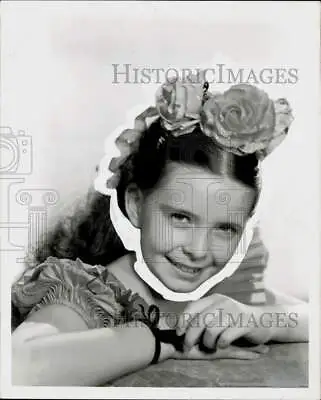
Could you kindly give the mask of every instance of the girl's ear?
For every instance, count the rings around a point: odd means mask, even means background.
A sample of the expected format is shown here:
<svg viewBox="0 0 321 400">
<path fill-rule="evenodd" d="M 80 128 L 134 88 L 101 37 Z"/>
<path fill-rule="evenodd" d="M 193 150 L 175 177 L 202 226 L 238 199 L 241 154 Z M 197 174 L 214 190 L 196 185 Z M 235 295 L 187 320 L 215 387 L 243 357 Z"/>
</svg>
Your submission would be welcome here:
<svg viewBox="0 0 321 400">
<path fill-rule="evenodd" d="M 141 211 L 143 203 L 143 196 L 142 192 L 138 187 L 136 184 L 132 183 L 130 184 L 129 184 L 125 192 L 125 205 L 127 214 L 130 221 L 134 227 L 139 228 L 140 228 L 140 219 Z"/>
</svg>

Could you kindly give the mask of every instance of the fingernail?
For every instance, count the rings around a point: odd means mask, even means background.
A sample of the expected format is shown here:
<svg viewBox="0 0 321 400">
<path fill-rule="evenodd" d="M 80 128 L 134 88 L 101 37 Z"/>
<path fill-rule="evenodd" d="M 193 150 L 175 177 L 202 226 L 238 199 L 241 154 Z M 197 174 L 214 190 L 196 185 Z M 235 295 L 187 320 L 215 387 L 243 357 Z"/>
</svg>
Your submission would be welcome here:
<svg viewBox="0 0 321 400">
<path fill-rule="evenodd" d="M 179 329 L 177 330 L 176 331 L 176 335 L 178 336 L 182 336 L 184 333 L 184 331 Z"/>
</svg>

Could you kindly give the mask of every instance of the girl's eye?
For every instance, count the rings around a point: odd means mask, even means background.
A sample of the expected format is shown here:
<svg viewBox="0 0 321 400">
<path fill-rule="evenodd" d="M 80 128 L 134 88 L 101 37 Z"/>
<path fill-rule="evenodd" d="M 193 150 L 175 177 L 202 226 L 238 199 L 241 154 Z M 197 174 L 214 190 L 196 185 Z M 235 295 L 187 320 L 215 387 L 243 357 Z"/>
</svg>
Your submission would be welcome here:
<svg viewBox="0 0 321 400">
<path fill-rule="evenodd" d="M 176 223 L 183 224 L 188 224 L 190 222 L 190 218 L 187 216 L 183 214 L 176 213 L 172 213 L 171 216 L 172 221 Z"/>
<path fill-rule="evenodd" d="M 216 228 L 220 231 L 229 234 L 234 234 L 238 233 L 238 230 L 233 225 L 229 224 L 221 224 Z"/>
</svg>

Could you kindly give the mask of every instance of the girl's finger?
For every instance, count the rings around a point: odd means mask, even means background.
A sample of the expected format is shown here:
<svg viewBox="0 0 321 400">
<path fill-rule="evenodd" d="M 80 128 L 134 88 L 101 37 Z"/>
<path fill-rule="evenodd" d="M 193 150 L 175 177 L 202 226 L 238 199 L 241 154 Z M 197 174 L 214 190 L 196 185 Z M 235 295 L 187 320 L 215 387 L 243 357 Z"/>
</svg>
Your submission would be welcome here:
<svg viewBox="0 0 321 400">
<path fill-rule="evenodd" d="M 211 313 L 213 309 L 212 306 L 209 307 L 191 321 L 186 330 L 184 343 L 188 349 L 200 342 L 207 348 L 212 349 L 216 347 L 216 343 L 218 339 L 222 334 L 228 327 L 230 323 L 229 319 L 229 315 L 237 315 L 238 311 L 237 307 L 235 303 L 229 303 L 229 307 L 225 307 L 226 314 L 222 316 L 218 321 L 216 316 Z M 227 345 L 221 347 L 228 347 Z M 211 317 L 212 321 L 208 318 Z"/>
<path fill-rule="evenodd" d="M 205 329 L 201 339 L 204 346 L 210 349 L 214 349 L 217 348 L 218 341 L 219 341 L 221 336 L 224 332 L 224 328 L 225 330 L 227 328 L 223 325 L 220 329 L 216 327 L 216 328 L 210 327 L 212 328 L 207 328 Z"/>
<path fill-rule="evenodd" d="M 191 321 L 202 311 L 211 304 L 211 301 L 208 296 L 197 301 L 189 303 L 182 313 L 180 315 L 178 319 L 176 330 L 176 334 L 179 335 L 183 335 L 185 332 L 188 325 L 190 325 Z"/>
<path fill-rule="evenodd" d="M 262 354 L 267 354 L 269 352 L 269 348 L 268 346 L 261 344 L 263 345 L 258 345 L 250 348 L 251 350 L 251 351 Z"/>
<path fill-rule="evenodd" d="M 228 353 L 227 352 L 225 357 L 221 355 L 220 358 L 237 359 L 252 360 L 260 358 L 260 354 L 256 352 L 250 351 L 252 350 L 247 350 L 235 348 L 236 349 L 230 350 Z"/>
<path fill-rule="evenodd" d="M 201 336 L 202 336 L 203 332 L 206 327 L 201 317 L 201 314 L 197 315 L 199 316 L 194 317 L 186 329 L 184 343 L 184 347 L 186 350 L 191 348 L 198 343 Z"/>
<path fill-rule="evenodd" d="M 236 340 L 242 337 L 251 330 L 247 327 L 233 326 L 235 327 L 229 327 L 223 331 L 217 341 L 217 347 L 220 348 L 226 348 Z"/>
<path fill-rule="evenodd" d="M 243 305 L 241 308 L 239 303 L 231 302 L 225 305 L 225 313 L 220 317 L 219 321 L 215 320 L 214 319 L 215 325 L 205 324 L 205 330 L 202 339 L 203 344 L 210 349 L 215 347 L 220 348 L 227 348 L 234 340 L 243 336 L 249 331 L 249 327 L 241 327 L 238 321 L 240 316 L 242 318 L 243 315 L 247 315 L 247 306 Z M 203 312 L 208 314 L 209 309 L 208 309 Z"/>
<path fill-rule="evenodd" d="M 201 341 L 206 347 L 210 348 L 214 348 L 215 343 L 219 335 L 227 328 L 228 324 L 228 318 L 226 314 L 220 317 L 219 322 L 217 316 L 213 311 L 213 303 L 207 308 L 205 308 L 202 312 L 192 319 L 185 330 L 185 336 L 184 343 L 187 348 L 192 348 L 193 346 Z M 226 312 L 230 311 L 232 315 L 236 313 L 237 306 L 231 301 L 227 304 L 226 300 L 224 307 Z"/>
<path fill-rule="evenodd" d="M 211 295 L 200 299 L 200 300 L 194 302 L 190 302 L 179 317 L 177 324 L 176 333 L 178 335 L 183 335 L 186 331 L 187 328 L 191 323 L 194 318 L 203 311 L 210 306 L 215 304 L 219 305 L 227 301 L 228 298 L 226 296 L 219 294 L 214 294 L 216 295 Z"/>
<path fill-rule="evenodd" d="M 193 359 L 207 360 L 224 359 L 238 359 L 249 360 L 258 359 L 260 356 L 260 354 L 252 351 L 231 346 L 229 348 L 225 349 L 218 350 L 213 353 L 207 353 L 201 352 L 195 345 L 189 352 L 182 355 L 182 358 Z"/>
</svg>

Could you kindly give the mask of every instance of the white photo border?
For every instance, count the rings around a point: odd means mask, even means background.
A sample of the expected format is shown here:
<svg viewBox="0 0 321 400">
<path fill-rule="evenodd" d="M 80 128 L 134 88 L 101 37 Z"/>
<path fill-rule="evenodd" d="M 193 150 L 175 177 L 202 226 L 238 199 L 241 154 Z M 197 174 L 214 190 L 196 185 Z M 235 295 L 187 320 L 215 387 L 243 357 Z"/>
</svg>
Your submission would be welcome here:
<svg viewBox="0 0 321 400">
<path fill-rule="evenodd" d="M 170 388 L 108 387 L 27 387 L 11 385 L 11 333 L 10 328 L 11 314 L 10 295 L 11 282 L 10 277 L 6 272 L 6 266 L 11 265 L 14 261 L 12 254 L 1 252 L 1 267 L 0 271 L 1 283 L 1 369 L 1 398 L 33 398 L 56 399 L 60 398 L 97 399 L 134 399 L 138 398 L 145 399 L 211 399 L 215 398 L 224 399 L 307 399 L 311 400 L 320 398 L 320 330 L 321 320 L 320 316 L 321 292 L 320 282 L 321 278 L 320 269 L 321 265 L 320 252 L 314 256 L 318 259 L 318 267 L 313 274 L 310 274 L 310 320 L 309 325 L 310 331 L 309 354 L 309 388 L 221 388 L 217 387 L 209 388 Z M 275 7 L 284 11 L 284 17 L 289 10 L 297 9 L 297 15 L 301 14 L 303 22 L 308 24 L 309 19 L 313 23 L 318 21 L 319 28 L 315 30 L 315 45 L 319 52 L 315 58 L 315 75 L 318 79 L 315 88 L 311 88 L 311 94 L 309 100 L 316 116 L 315 121 L 309 121 L 311 129 L 315 129 L 316 133 L 321 133 L 320 64 L 320 7 L 319 2 L 280 2 L 276 4 L 272 2 L 243 2 L 220 2 L 212 5 L 217 13 L 220 5 L 223 17 L 232 11 L 228 5 L 239 13 L 239 19 L 243 15 L 253 13 L 260 7 L 271 11 Z M 6 12 L 21 2 L 15 2 L 3 1 L 2 6 L 2 16 L 5 22 Z M 321 210 L 320 208 L 316 224 L 315 233 L 321 248 L 320 232 Z M 91 7 L 94 2 L 78 1 L 82 7 Z M 40 2 L 28 1 L 28 6 L 40 7 Z M 1 68 L 5 61 L 5 57 L 2 53 L 1 60 Z M 142 10 L 146 2 L 137 2 Z M 319 154 L 319 160 L 321 160 L 321 141 L 320 139 Z M 131 2 L 123 2 L 123 5 L 132 6 Z M 62 11 L 65 2 L 59 2 Z M 157 2 L 148 2 L 158 8 Z M 49 1 L 46 6 L 52 6 L 54 2 Z M 1 209 L 1 215 L 5 215 L 6 210 Z M 6 40 L 5 30 L 2 42 Z M 321 179 L 315 184 L 320 186 Z M 114 5 L 117 2 L 105 2 Z M 2 98 L 2 106 L 6 100 Z"/>
</svg>

